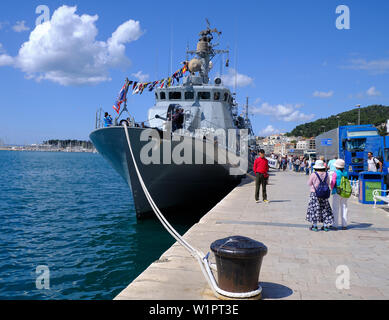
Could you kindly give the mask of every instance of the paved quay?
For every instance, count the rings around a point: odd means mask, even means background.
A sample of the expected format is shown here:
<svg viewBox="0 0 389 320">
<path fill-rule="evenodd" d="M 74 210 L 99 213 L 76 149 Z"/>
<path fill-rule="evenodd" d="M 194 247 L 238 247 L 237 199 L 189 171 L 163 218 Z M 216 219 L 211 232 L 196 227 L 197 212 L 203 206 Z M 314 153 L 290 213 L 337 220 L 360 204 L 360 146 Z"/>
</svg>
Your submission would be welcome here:
<svg viewBox="0 0 389 320">
<path fill-rule="evenodd" d="M 248 178 L 244 181 L 185 234 L 184 238 L 193 246 L 205 252 L 210 252 L 210 245 L 216 240 L 235 235 L 245 236 L 264 243 L 268 248 L 268 254 L 264 257 L 259 280 L 263 289 L 263 299 L 277 299 L 308 300 L 323 299 L 327 300 L 344 299 L 389 299 L 389 211 L 386 206 L 379 206 L 374 210 L 373 206 L 359 204 L 355 197 L 349 198 L 349 231 L 312 232 L 308 229 L 310 225 L 305 219 L 309 195 L 306 175 L 290 172 L 272 172 L 268 188 L 269 204 L 254 202 L 254 182 Z M 184 249 L 176 243 L 114 299 L 123 300 L 214 300 L 215 298 L 204 277 L 196 260 Z M 342 267 L 337 270 L 338 266 L 346 266 L 349 271 L 349 289 L 337 289 L 337 278 L 348 275 Z M 215 261 L 213 255 L 210 261 Z"/>
</svg>

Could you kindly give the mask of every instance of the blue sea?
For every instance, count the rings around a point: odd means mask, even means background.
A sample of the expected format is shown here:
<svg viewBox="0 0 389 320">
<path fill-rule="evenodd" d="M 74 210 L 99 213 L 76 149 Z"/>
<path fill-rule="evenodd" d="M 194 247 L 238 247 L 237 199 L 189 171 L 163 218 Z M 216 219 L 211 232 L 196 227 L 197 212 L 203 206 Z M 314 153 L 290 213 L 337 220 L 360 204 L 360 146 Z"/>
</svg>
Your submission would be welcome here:
<svg viewBox="0 0 389 320">
<path fill-rule="evenodd" d="M 119 176 L 99 154 L 79 153 L 53 153 L 0 151 L 0 299 L 88 299 L 112 299 L 175 242 L 156 220 L 137 221 L 131 192 L 124 180 Z M 172 222 L 179 232 L 184 233 L 197 221 L 187 217 Z M 37 289 L 37 281 L 41 275 L 45 276 L 45 288 Z M 46 273 L 37 272 L 37 266 L 44 266 Z"/>
</svg>

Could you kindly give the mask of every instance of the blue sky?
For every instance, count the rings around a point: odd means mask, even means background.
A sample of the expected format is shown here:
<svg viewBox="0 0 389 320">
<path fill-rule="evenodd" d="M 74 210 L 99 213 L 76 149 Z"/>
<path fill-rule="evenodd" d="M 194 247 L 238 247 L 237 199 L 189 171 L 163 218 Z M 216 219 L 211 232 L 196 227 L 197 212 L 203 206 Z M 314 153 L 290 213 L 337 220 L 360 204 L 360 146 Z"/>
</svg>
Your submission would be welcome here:
<svg viewBox="0 0 389 320">
<path fill-rule="evenodd" d="M 199 1 L 194 2 L 170 1 L 23 1 L 18 2 L 5 0 L 0 2 L 0 109 L 2 117 L 0 128 L 0 139 L 10 144 L 36 143 L 51 138 L 70 139 L 87 139 L 94 126 L 96 109 L 100 107 L 114 115 L 112 106 L 126 76 L 136 79 L 131 75 L 140 71 L 152 81 L 169 76 L 171 46 L 173 53 L 173 70 L 177 70 L 184 59 L 187 43 L 193 50 L 198 39 L 198 32 L 204 28 L 206 18 L 223 33 L 220 48 L 230 47 L 231 69 L 224 71 L 227 83 L 235 65 L 235 47 L 237 47 L 236 69 L 239 75 L 238 101 L 242 105 L 249 96 L 254 129 L 257 134 L 289 131 L 299 124 L 352 109 L 355 105 L 388 104 L 389 66 L 389 1 L 360 1 L 305 0 L 287 1 Z M 137 121 L 147 120 L 147 110 L 154 104 L 154 95 L 147 92 L 142 95 L 129 96 L 129 109 Z M 35 13 L 37 6 L 44 4 L 50 8 L 50 20 L 57 11 L 56 23 L 66 15 L 61 33 L 53 29 L 36 29 L 35 21 L 39 15 Z M 334 10 L 342 4 L 350 8 L 350 30 L 338 30 L 334 24 L 338 16 Z M 221 69 L 216 58 L 214 73 Z M 79 33 L 65 33 L 74 27 Z M 59 9 L 64 5 L 68 7 L 68 11 Z"/>
</svg>

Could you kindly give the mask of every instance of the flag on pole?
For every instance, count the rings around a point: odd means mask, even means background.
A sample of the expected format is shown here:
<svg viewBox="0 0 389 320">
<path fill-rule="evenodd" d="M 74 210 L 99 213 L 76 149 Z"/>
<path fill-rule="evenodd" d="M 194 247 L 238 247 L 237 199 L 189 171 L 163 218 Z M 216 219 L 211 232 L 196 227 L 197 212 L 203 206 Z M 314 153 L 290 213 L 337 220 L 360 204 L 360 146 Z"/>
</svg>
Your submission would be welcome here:
<svg viewBox="0 0 389 320">
<path fill-rule="evenodd" d="M 116 102 L 113 107 L 113 108 L 119 115 L 121 107 L 122 103 L 126 101 L 127 99 L 127 95 L 129 86 L 132 84 L 132 81 L 130 81 L 126 80 L 126 82 L 121 89 L 118 95 L 117 101 Z"/>
</svg>

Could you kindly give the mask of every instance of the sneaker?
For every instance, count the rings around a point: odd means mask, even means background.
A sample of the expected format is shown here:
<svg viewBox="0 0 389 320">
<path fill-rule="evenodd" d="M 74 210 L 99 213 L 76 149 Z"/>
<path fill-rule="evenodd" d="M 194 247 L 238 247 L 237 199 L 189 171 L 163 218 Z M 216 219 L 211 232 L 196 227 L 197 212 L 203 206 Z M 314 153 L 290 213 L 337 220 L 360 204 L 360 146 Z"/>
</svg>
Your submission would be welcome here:
<svg viewBox="0 0 389 320">
<path fill-rule="evenodd" d="M 345 231 L 349 229 L 346 227 L 342 227 L 342 231 L 343 230 Z"/>
<path fill-rule="evenodd" d="M 318 232 L 318 228 L 313 226 L 309 228 L 311 229 L 309 230 L 313 231 Z"/>
<path fill-rule="evenodd" d="M 329 232 L 329 228 L 323 226 L 321 229 L 322 231 Z"/>
<path fill-rule="evenodd" d="M 258 200 L 256 200 L 256 203 L 260 203 L 260 201 Z"/>
<path fill-rule="evenodd" d="M 265 203 L 269 203 L 269 201 L 267 200 L 262 201 Z"/>
</svg>

